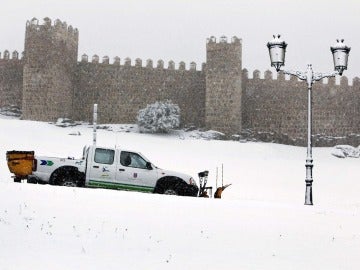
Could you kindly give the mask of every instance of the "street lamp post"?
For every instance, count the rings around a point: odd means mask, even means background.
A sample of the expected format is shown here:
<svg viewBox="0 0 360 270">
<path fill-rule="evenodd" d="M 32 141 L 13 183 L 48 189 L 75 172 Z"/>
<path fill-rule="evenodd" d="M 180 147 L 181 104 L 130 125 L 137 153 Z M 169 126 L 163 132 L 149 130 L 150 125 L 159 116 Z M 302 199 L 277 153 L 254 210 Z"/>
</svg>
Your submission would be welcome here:
<svg viewBox="0 0 360 270">
<path fill-rule="evenodd" d="M 312 184 L 313 180 L 312 173 L 313 164 L 312 151 L 312 86 L 315 81 L 318 81 L 324 78 L 334 77 L 337 75 L 342 75 L 343 71 L 347 69 L 348 56 L 351 48 L 346 46 L 343 39 L 342 40 L 338 40 L 334 47 L 330 47 L 331 51 L 333 55 L 334 67 L 335 72 L 329 73 L 314 73 L 311 64 L 308 64 L 306 72 L 296 71 L 283 71 L 284 74 L 295 76 L 301 80 L 306 80 L 308 92 L 308 123 L 307 146 L 307 154 L 305 166 L 306 168 L 306 176 L 305 180 L 306 184 L 305 197 L 305 205 L 313 205 L 312 190 Z M 280 35 L 274 36 L 274 39 L 267 43 L 272 67 L 273 65 L 278 73 L 280 71 L 281 67 L 285 65 L 285 55 L 287 44 L 286 42 L 281 40 Z"/>
</svg>

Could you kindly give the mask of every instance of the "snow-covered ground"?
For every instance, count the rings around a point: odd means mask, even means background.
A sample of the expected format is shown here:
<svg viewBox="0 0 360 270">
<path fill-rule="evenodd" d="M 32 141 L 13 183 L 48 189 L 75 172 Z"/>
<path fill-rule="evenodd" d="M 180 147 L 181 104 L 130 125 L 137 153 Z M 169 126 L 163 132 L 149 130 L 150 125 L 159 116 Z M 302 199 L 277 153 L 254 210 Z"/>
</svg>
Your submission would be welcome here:
<svg viewBox="0 0 360 270">
<path fill-rule="evenodd" d="M 63 128 L 40 122 L 26 121 L 0 116 L 0 270 L 27 269 L 247 269 L 327 269 L 360 269 L 360 158 L 337 158 L 331 155 L 332 148 L 315 148 L 313 152 L 314 158 L 314 207 L 304 205 L 306 148 L 266 143 L 243 143 L 231 141 L 203 140 L 201 133 L 174 132 L 170 135 L 149 135 L 132 132 L 130 127 L 112 127 L 113 131 L 98 129 L 98 145 L 115 146 L 140 151 L 159 167 L 188 173 L 197 178 L 197 173 L 206 169 L 210 171 L 209 184 L 215 186 L 216 168 L 224 164 L 224 184 L 233 183 L 224 191 L 222 200 L 169 196 L 97 189 L 71 188 L 43 185 L 19 184 L 13 183 L 6 164 L 5 153 L 9 150 L 34 150 L 38 155 L 69 156 L 80 157 L 83 145 L 92 143 L 92 129 L 85 125 Z M 82 135 L 72 137 L 69 133 Z"/>
</svg>

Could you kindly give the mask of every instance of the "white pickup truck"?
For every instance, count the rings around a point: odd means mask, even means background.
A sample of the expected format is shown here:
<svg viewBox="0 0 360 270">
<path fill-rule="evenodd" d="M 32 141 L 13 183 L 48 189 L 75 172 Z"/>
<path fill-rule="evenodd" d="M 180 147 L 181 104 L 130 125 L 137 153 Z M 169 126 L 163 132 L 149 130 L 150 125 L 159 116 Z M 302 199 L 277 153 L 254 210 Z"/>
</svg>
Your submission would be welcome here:
<svg viewBox="0 0 360 270">
<path fill-rule="evenodd" d="M 185 196 L 198 196 L 199 189 L 194 179 L 188 175 L 158 168 L 140 153 L 131 151 L 95 146 L 84 146 L 83 155 L 81 159 L 50 157 L 44 156 L 35 156 L 33 161 L 32 172 L 28 175 L 22 175 L 20 179 L 16 174 L 16 170 L 12 171 L 15 175 L 15 181 L 19 182 L 19 180 L 26 178 L 29 183 L 42 183 L 56 185 L 79 187 L 94 187 L 129 190 Z M 10 169 L 11 161 L 13 166 L 21 166 L 21 159 L 13 160 L 9 157 L 13 153 L 25 153 L 17 151 L 10 151 L 8 154 L 8 164 Z"/>
</svg>

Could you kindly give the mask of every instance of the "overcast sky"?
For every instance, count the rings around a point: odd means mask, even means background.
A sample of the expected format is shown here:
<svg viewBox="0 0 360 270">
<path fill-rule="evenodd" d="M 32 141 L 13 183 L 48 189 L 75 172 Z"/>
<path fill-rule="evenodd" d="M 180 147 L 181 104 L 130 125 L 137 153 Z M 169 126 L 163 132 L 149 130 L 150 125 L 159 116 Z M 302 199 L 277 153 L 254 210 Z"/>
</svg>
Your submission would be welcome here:
<svg viewBox="0 0 360 270">
<path fill-rule="evenodd" d="M 306 63 L 312 63 L 315 72 L 331 72 L 333 68 L 330 46 L 335 44 L 335 38 L 344 38 L 347 45 L 351 47 L 348 70 L 343 73 L 350 78 L 360 75 L 360 0 L 249 0 L 245 1 L 237 0 L 120 0 L 1 0 L 0 30 L 1 34 L 0 51 L 7 49 L 22 51 L 24 46 L 25 22 L 34 17 L 41 19 L 49 16 L 53 21 L 57 18 L 79 29 L 79 56 L 84 53 L 90 55 L 97 54 L 101 57 L 106 55 L 112 58 L 118 55 L 122 60 L 129 56 L 133 62 L 135 58 L 143 58 L 143 64 L 148 57 L 155 61 L 162 59 L 167 63 L 170 59 L 176 62 L 185 61 L 188 68 L 190 61 L 195 61 L 199 68 L 206 60 L 205 39 L 213 35 L 218 38 L 223 35 L 230 37 L 235 35 L 243 40 L 243 67 L 251 72 L 256 69 L 263 71 L 270 68 L 269 58 L 266 44 L 274 34 L 280 33 L 288 45 L 286 60 L 286 69 L 306 70 Z"/>
</svg>

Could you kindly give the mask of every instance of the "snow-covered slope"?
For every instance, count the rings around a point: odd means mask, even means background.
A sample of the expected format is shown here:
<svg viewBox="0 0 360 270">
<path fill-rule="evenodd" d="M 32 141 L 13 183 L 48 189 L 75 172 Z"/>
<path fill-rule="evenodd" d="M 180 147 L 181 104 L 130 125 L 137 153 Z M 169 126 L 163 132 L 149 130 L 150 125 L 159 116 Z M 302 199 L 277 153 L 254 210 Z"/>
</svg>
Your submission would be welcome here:
<svg viewBox="0 0 360 270">
<path fill-rule="evenodd" d="M 224 164 L 224 182 L 233 184 L 223 192 L 223 200 L 179 197 L 97 189 L 73 188 L 13 183 L 4 157 L 7 150 L 34 150 L 37 154 L 80 157 L 83 145 L 92 142 L 92 129 L 85 126 L 62 128 L 45 123 L 26 121 L 1 117 L 0 125 L 0 269 L 183 269 L 360 269 L 360 182 L 359 159 L 339 159 L 331 155 L 331 148 L 314 148 L 314 206 L 304 206 L 305 148 L 263 143 L 241 143 L 237 142 L 191 139 L 188 134 L 176 133 L 169 136 L 98 130 L 98 145 L 117 146 L 142 152 L 159 167 L 188 173 L 197 178 L 197 172 L 209 169 L 209 184 L 215 186 L 216 168 Z M 69 133 L 77 134 L 81 136 L 70 136 Z"/>
</svg>

